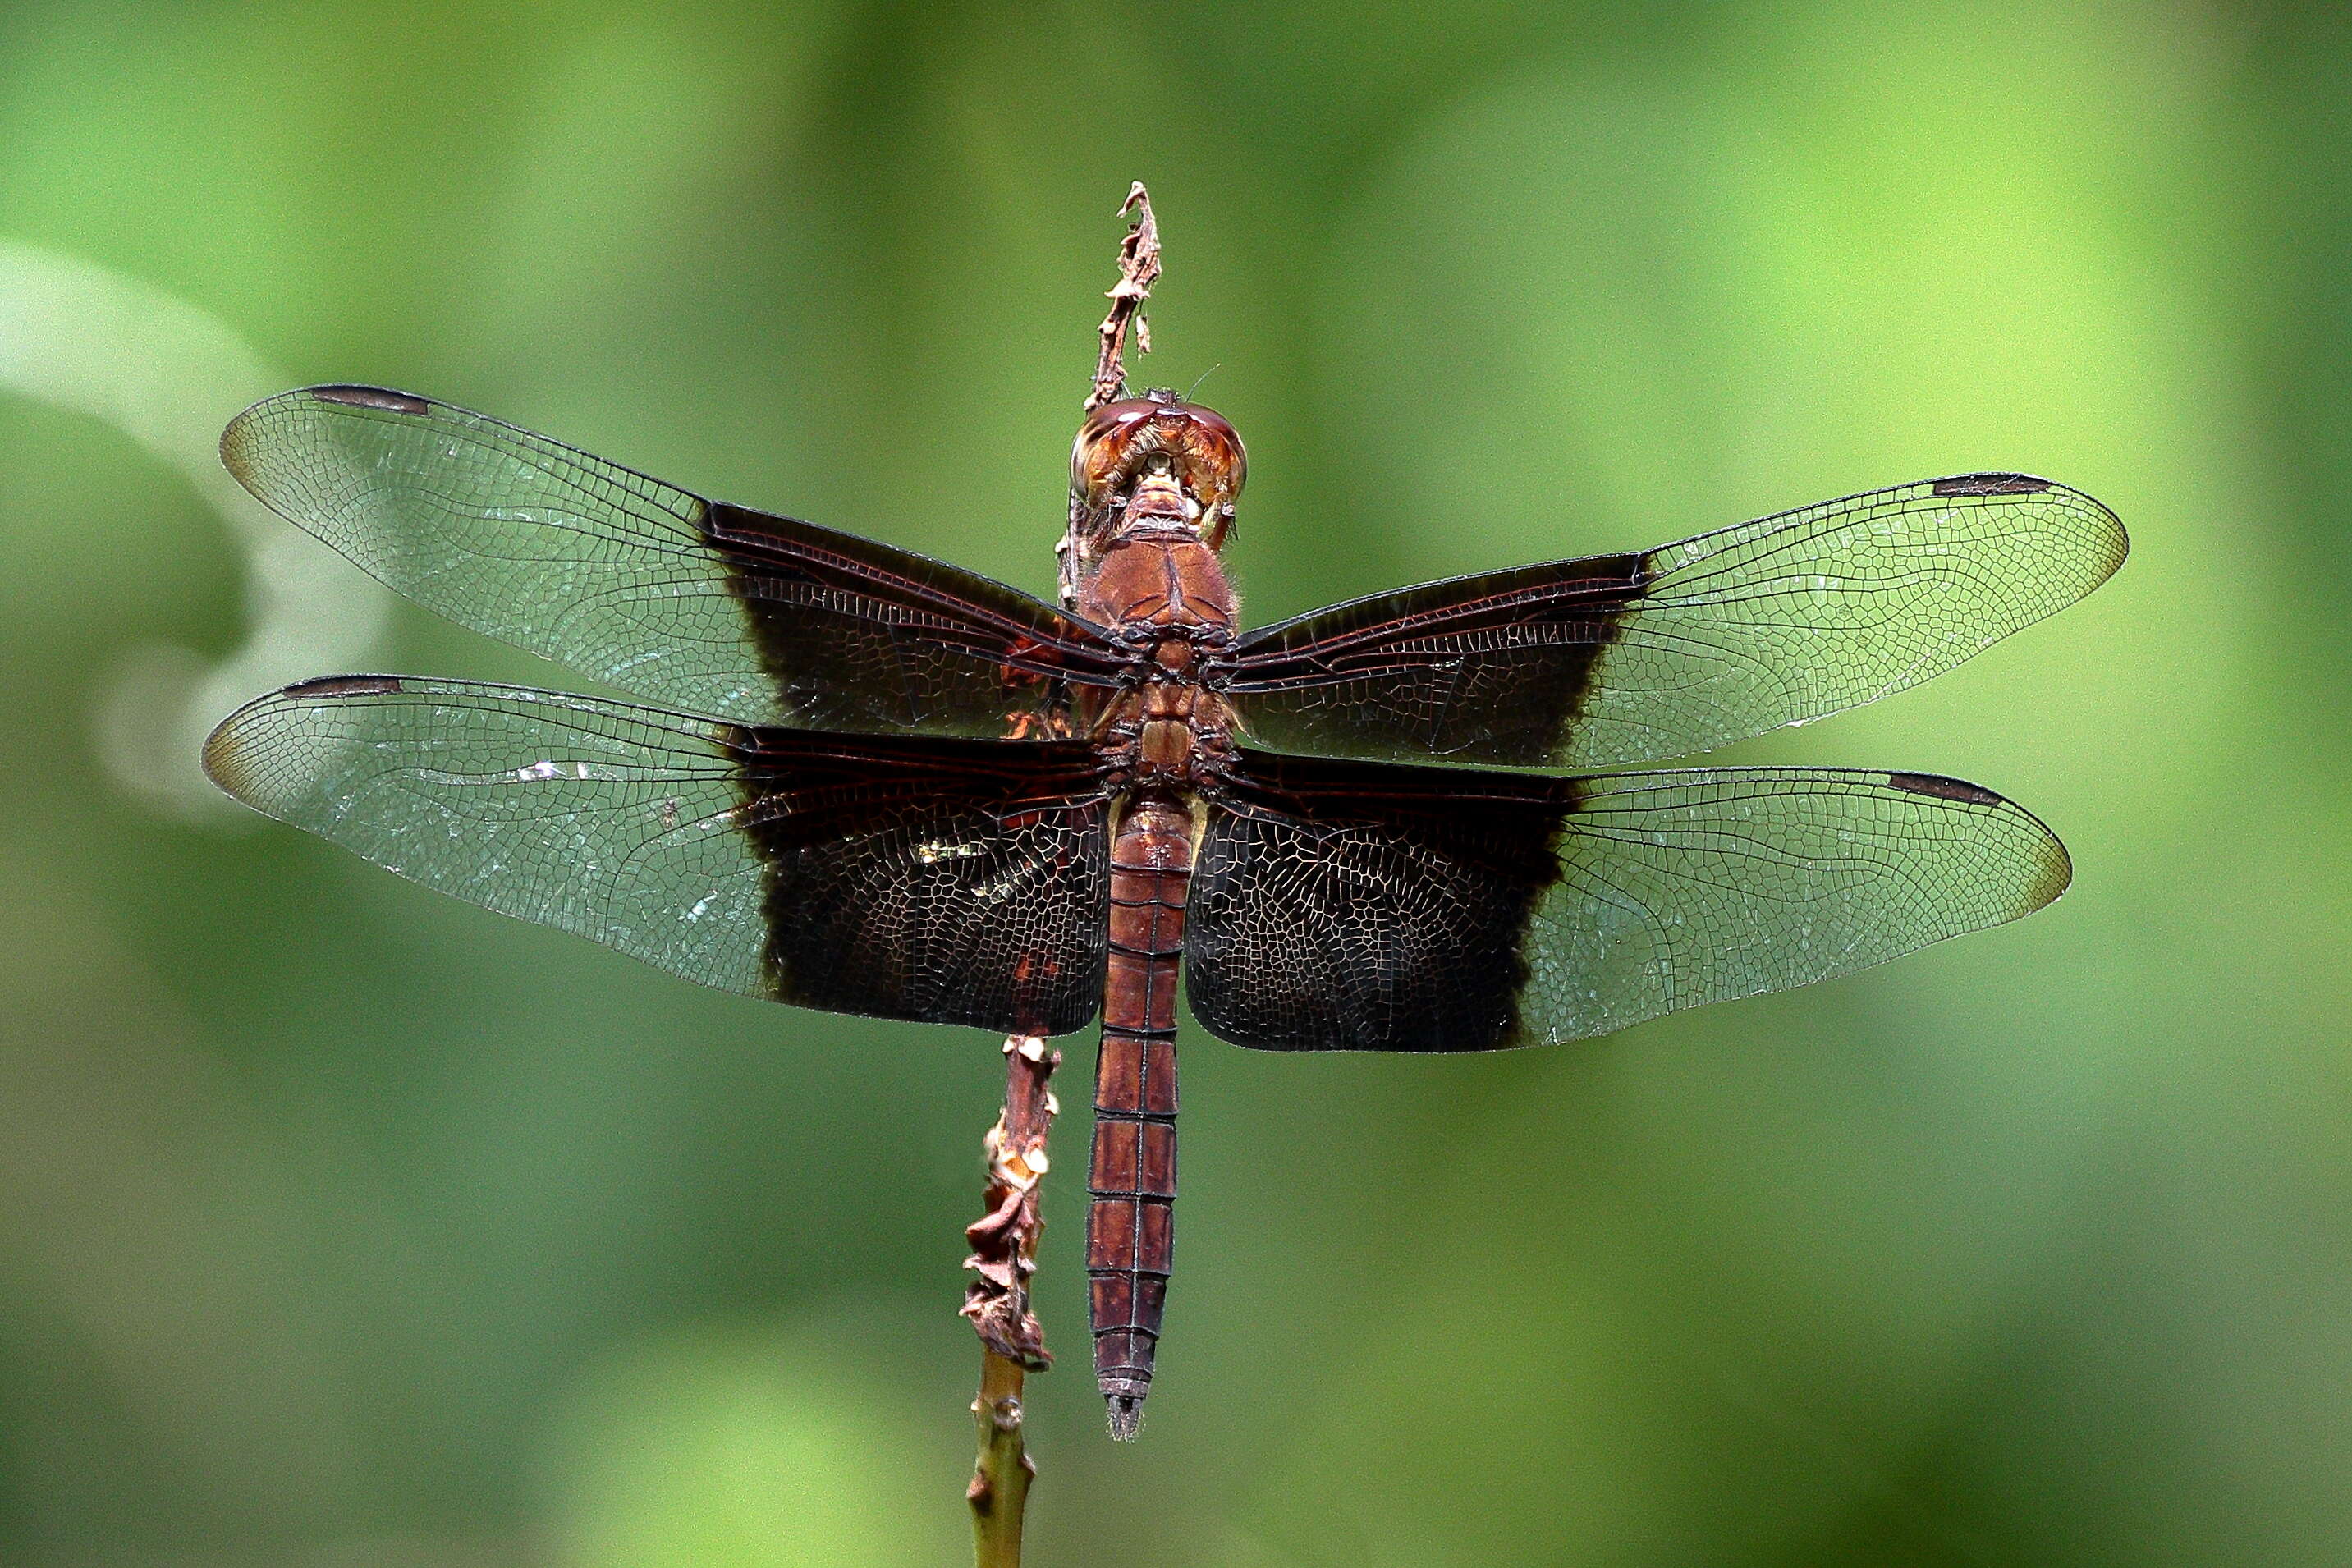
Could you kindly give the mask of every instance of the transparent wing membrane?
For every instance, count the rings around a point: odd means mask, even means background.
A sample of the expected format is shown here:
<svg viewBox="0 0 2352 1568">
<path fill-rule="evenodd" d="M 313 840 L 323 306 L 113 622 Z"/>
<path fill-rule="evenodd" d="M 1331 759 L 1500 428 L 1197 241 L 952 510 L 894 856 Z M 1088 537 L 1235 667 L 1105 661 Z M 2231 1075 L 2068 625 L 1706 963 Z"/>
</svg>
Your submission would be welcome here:
<svg viewBox="0 0 2352 1568">
<path fill-rule="evenodd" d="M 1239 1044 L 1274 1049 L 1469 1050 L 1545 1043 L 1607 1033 L 1679 1008 L 1808 984 L 2032 912 L 2060 894 L 2071 875 L 2063 847 L 2031 814 L 1977 786 L 1926 775 L 1811 769 L 1723 769 L 1560 778 L 1249 755 L 1249 782 L 1208 827 L 1192 891 L 1186 948 L 1192 1007 L 1210 1030 Z"/>
<path fill-rule="evenodd" d="M 1680 756 L 1873 700 L 1930 678 L 2091 592 L 2120 565 L 2128 545 L 2122 526 L 2104 506 L 2075 490 L 2021 475 L 1974 475 L 1896 487 L 1788 512 L 1640 553 L 1558 563 L 1428 584 L 1331 607 L 1247 636 L 1222 668 L 1245 729 L 1259 743 L 1286 752 L 1382 760 L 1584 767 Z"/>
<path fill-rule="evenodd" d="M 1045 1034 L 1080 1027 L 1099 1005 L 1108 858 L 1098 767 L 1085 746 L 830 735 L 763 730 L 555 693 L 460 682 L 362 676 L 309 682 L 257 700 L 226 720 L 205 747 L 206 770 L 232 795 L 415 881 L 511 916 L 580 934 L 702 984 L 832 1010 Z"/>
<path fill-rule="evenodd" d="M 400 593 L 451 619 L 654 700 L 740 721 L 879 733 L 1003 734 L 1012 715 L 1045 710 L 1063 682 L 1112 679 L 1119 662 L 1090 628 L 1016 591 L 939 562 L 793 520 L 718 503 L 480 415 L 379 388 L 326 386 L 283 394 L 240 414 L 223 437 L 224 461 L 252 494 Z"/>
</svg>

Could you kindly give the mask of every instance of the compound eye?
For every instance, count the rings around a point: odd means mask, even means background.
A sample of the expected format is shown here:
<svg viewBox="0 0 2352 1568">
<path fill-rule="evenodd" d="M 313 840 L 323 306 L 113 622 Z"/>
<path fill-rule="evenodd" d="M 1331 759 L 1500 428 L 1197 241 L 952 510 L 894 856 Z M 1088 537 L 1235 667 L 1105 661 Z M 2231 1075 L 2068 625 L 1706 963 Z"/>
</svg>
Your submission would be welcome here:
<svg viewBox="0 0 2352 1568">
<path fill-rule="evenodd" d="M 1182 453 L 1201 502 L 1206 507 L 1231 500 L 1239 493 L 1245 480 L 1246 460 L 1244 446 L 1233 425 L 1214 411 L 1197 405 L 1178 405 L 1184 420 L 1184 429 L 1169 443 Z M 1162 408 L 1163 418 L 1170 410 Z"/>
<path fill-rule="evenodd" d="M 1120 400 L 1098 408 L 1083 425 L 1073 448 L 1072 480 L 1074 493 L 1087 506 L 1101 506 L 1117 496 L 1149 459 L 1159 458 L 1178 476 L 1203 511 L 1227 504 L 1239 493 L 1245 477 L 1245 454 L 1234 426 L 1215 412 L 1167 393 L 1146 398 Z"/>
<path fill-rule="evenodd" d="M 1136 440 L 1163 406 L 1144 399 L 1125 399 L 1102 405 L 1087 417 L 1076 438 L 1072 457 L 1072 489 L 1089 504 L 1101 504 L 1115 490 L 1131 465 Z"/>
</svg>

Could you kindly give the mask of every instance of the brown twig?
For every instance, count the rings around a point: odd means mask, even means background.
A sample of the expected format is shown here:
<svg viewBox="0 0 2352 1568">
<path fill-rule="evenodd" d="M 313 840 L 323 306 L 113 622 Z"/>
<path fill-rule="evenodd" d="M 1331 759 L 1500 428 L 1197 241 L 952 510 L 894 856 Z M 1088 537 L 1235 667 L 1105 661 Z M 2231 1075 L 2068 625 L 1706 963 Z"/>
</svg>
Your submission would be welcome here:
<svg viewBox="0 0 2352 1568">
<path fill-rule="evenodd" d="M 1161 269 L 1161 256 L 1156 221 L 1148 192 L 1142 182 L 1134 182 L 1119 213 L 1131 218 L 1118 252 L 1119 280 L 1107 294 L 1112 305 L 1098 328 L 1099 346 L 1097 368 L 1081 412 L 1088 414 L 1122 395 L 1126 388 L 1125 348 L 1131 323 L 1137 354 L 1150 352 L 1149 323 L 1141 310 Z M 1081 497 L 1073 489 L 1066 533 L 1055 547 L 1060 599 L 1066 610 L 1075 606 L 1077 578 L 1087 564 L 1089 517 Z"/>
<path fill-rule="evenodd" d="M 1126 384 L 1123 353 L 1129 322 L 1133 324 L 1138 354 L 1150 352 L 1148 321 L 1141 310 L 1160 271 L 1160 253 L 1156 221 L 1145 185 L 1136 181 L 1120 210 L 1121 216 L 1134 215 L 1119 252 L 1120 279 L 1108 293 L 1112 306 L 1099 328 L 1100 346 L 1097 373 L 1083 410 L 1089 412 L 1121 396 Z"/>
<path fill-rule="evenodd" d="M 984 1347 L 980 1391 L 973 1406 L 979 1441 L 975 1470 L 966 1496 L 972 1510 L 977 1568 L 1018 1568 L 1024 1512 L 1034 1468 L 1025 1452 L 1022 1396 L 1025 1372 L 1049 1366 L 1039 1324 L 1030 1310 L 1028 1287 L 1040 1233 L 1039 1184 L 1047 1167 L 1046 1141 L 1057 1105 L 1047 1085 L 1062 1058 L 1039 1037 L 1012 1037 L 1006 1041 L 1007 1076 L 1003 1111 L 987 1137 L 989 1213 L 965 1232 L 974 1251 L 965 1263 L 977 1276 L 968 1287 L 963 1314 L 972 1321 Z"/>
<path fill-rule="evenodd" d="M 1004 1042 L 1008 1066 L 1004 1109 L 983 1142 L 988 1157 L 987 1215 L 965 1231 L 973 1251 L 964 1266 L 974 1272 L 962 1310 L 989 1352 L 1030 1370 L 1045 1370 L 1052 1360 L 1044 1348 L 1040 1326 L 1030 1310 L 1028 1289 L 1041 1228 L 1038 1183 L 1047 1166 L 1045 1142 L 1057 1105 L 1047 1086 L 1061 1057 L 1038 1037 L 1014 1036 Z"/>
</svg>

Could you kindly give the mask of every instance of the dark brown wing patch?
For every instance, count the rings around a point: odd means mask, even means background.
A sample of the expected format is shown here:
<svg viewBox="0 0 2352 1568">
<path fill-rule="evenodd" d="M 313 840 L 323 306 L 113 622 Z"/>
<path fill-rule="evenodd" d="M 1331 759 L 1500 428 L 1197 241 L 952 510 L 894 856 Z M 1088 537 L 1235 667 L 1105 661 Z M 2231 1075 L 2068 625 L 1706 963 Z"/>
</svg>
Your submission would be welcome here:
<svg viewBox="0 0 2352 1568">
<path fill-rule="evenodd" d="M 1108 921 L 1108 809 L 1098 759 L 1082 742 L 1022 742 L 832 735 L 779 729 L 739 731 L 743 829 L 766 868 L 766 952 L 771 994 L 795 1005 L 881 1017 L 970 1025 L 1004 1033 L 1055 1035 L 1083 1027 L 1100 1005 Z"/>
<path fill-rule="evenodd" d="M 1527 942 L 1536 910 L 1561 875 L 1553 849 L 1563 818 L 1574 810 L 1579 788 L 1573 780 L 1298 759 L 1249 752 L 1207 830 L 1194 871 L 1186 937 L 1187 978 L 1193 1012 L 1213 1034 L 1248 1047 L 1290 1050 L 1471 1051 L 1522 1043 L 1517 1013 L 1531 975 Z"/>
<path fill-rule="evenodd" d="M 699 519 L 704 540 L 744 611 L 751 640 L 782 711 L 802 716 L 812 727 L 981 736 L 1001 735 L 1014 714 L 1044 714 L 1064 701 L 1066 683 L 1109 685 L 1129 660 L 1089 626 L 974 574 L 882 544 L 776 515 L 717 501 Z"/>
<path fill-rule="evenodd" d="M 1285 751 L 1355 756 L 1427 756 L 1492 764 L 1535 764 L 1547 761 L 1579 717 L 1596 668 L 1625 611 L 1638 603 L 1644 578 L 1643 556 L 1629 554 L 1534 565 L 1353 601 L 1250 635 L 1219 671 L 1253 737 Z"/>
</svg>

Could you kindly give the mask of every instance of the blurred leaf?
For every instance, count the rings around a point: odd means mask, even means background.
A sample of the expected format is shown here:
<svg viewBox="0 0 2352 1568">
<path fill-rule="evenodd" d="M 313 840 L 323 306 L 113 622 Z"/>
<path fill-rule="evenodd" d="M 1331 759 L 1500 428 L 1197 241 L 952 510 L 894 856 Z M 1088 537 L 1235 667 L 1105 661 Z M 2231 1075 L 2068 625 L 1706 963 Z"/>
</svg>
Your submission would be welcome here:
<svg viewBox="0 0 2352 1568">
<path fill-rule="evenodd" d="M 745 1328 L 679 1331 L 625 1353 L 595 1373 L 570 1398 L 556 1456 L 555 1561 L 568 1568 L 853 1568 L 952 1560 L 970 1527 L 940 1501 L 957 1489 L 955 1472 L 926 1473 L 923 1416 L 891 1381 L 862 1377 L 842 1363 L 843 1347 L 818 1335 Z"/>
</svg>

